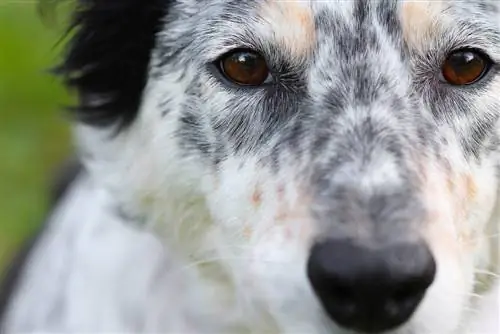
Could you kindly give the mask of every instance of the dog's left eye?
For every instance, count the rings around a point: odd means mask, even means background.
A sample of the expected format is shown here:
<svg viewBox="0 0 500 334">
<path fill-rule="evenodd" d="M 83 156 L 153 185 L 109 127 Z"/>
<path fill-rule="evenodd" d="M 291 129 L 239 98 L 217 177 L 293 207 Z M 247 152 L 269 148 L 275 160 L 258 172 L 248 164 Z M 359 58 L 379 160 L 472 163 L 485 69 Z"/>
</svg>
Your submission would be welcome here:
<svg viewBox="0 0 500 334">
<path fill-rule="evenodd" d="M 267 83 L 272 80 L 272 77 L 265 58 L 255 51 L 247 50 L 237 50 L 229 53 L 223 56 L 220 60 L 219 66 L 222 73 L 227 79 L 237 84 L 247 86 L 258 86 Z"/>
<path fill-rule="evenodd" d="M 479 51 L 471 49 L 463 49 L 450 53 L 447 57 L 442 66 L 442 78 L 449 84 L 458 86 L 469 85 L 475 83 L 484 77 L 491 67 L 492 63 L 488 56 Z"/>
</svg>

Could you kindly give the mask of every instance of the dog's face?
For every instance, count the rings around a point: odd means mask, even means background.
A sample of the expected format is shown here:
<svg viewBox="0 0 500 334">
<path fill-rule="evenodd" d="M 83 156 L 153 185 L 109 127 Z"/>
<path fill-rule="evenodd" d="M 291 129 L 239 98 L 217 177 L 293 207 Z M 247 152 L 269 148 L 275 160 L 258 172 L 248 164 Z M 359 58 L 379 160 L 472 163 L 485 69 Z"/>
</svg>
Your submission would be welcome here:
<svg viewBox="0 0 500 334">
<path fill-rule="evenodd" d="M 500 78 L 497 74 L 500 57 L 500 13 L 496 2 L 474 1 L 369 1 L 177 0 L 156 2 L 150 12 L 158 12 L 155 43 L 136 43 L 131 55 L 119 47 L 114 51 L 119 71 L 113 74 L 115 87 L 90 83 L 84 76 L 77 82 L 88 108 L 118 97 L 117 106 L 139 95 L 137 113 L 128 111 L 128 124 L 115 138 L 103 137 L 112 126 L 80 125 L 77 129 L 81 145 L 93 156 L 87 158 L 88 167 L 112 189 L 122 205 L 167 229 L 167 244 L 187 262 L 210 264 L 229 279 L 226 289 L 254 326 L 288 332 L 331 333 L 337 331 L 409 333 L 454 333 L 460 329 L 469 313 L 477 272 L 491 263 L 489 227 L 497 202 L 498 134 Z M 202 274 L 201 284 L 216 284 L 201 264 L 191 266 Z M 145 88 L 135 90 L 132 80 L 140 80 L 142 68 Z M 149 60 L 149 69 L 133 66 L 138 59 Z M 150 57 L 132 59 L 142 46 Z M 98 15 L 113 17 L 112 9 Z M 116 110 L 105 117 L 121 116 Z M 141 15 L 129 9 L 128 16 Z"/>
</svg>

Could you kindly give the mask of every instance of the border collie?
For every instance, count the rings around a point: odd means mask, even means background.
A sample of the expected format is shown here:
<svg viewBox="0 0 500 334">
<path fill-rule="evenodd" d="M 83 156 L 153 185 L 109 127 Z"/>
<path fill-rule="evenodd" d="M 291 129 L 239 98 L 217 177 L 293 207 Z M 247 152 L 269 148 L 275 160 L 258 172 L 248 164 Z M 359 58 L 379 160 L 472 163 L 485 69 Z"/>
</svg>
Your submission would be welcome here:
<svg viewBox="0 0 500 334">
<path fill-rule="evenodd" d="M 58 71 L 68 86 L 79 94 L 79 104 L 74 110 L 74 141 L 82 167 L 60 197 L 41 232 L 10 281 L 5 297 L 2 325 L 3 333 L 313 333 L 317 334 L 362 333 L 420 334 L 498 333 L 498 317 L 500 187 L 500 1 L 424 1 L 132 0 L 78 0 L 71 28 L 71 40 Z"/>
</svg>

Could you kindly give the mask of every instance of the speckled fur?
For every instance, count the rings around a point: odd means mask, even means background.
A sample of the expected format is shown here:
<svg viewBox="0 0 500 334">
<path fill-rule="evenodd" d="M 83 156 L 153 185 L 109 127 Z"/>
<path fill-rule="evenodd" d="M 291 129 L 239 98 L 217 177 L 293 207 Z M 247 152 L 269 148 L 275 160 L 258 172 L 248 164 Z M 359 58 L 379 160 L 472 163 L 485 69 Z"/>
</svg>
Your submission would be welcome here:
<svg viewBox="0 0 500 334">
<path fill-rule="evenodd" d="M 173 0 L 156 40 L 140 108 L 128 127 L 115 134 L 114 125 L 75 124 L 75 137 L 86 169 L 56 210 L 27 267 L 4 323 L 6 332 L 48 332 L 281 333 L 345 333 L 324 315 L 306 279 L 305 264 L 312 241 L 327 237 L 350 237 L 370 247 L 424 239 L 432 250 L 437 263 L 437 277 L 414 316 L 393 334 L 454 334 L 475 332 L 473 320 L 482 298 L 496 282 L 499 274 L 498 213 L 500 82 L 497 64 L 481 82 L 469 87 L 451 87 L 439 81 L 440 65 L 449 50 L 469 46 L 485 50 L 495 63 L 500 64 L 500 7 L 496 1 L 369 1 Z M 274 72 L 275 85 L 240 90 L 223 81 L 211 63 L 225 52 L 244 45 L 263 52 Z M 498 333 L 494 294 L 490 306 L 483 307 L 481 324 L 493 333 Z"/>
</svg>

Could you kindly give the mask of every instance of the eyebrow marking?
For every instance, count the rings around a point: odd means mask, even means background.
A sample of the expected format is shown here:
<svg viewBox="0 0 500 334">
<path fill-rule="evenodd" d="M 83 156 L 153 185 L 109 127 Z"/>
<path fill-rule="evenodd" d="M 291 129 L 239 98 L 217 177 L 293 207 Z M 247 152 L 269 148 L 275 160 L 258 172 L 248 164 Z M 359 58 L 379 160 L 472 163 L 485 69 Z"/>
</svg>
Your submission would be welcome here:
<svg viewBox="0 0 500 334">
<path fill-rule="evenodd" d="M 442 32 L 447 19 L 443 14 L 443 12 L 446 8 L 443 1 L 419 1 L 411 0 L 402 2 L 399 18 L 401 23 L 403 33 L 403 37 L 409 46 L 417 50 L 424 51 L 426 47 Z"/>
<path fill-rule="evenodd" d="M 285 1 L 267 0 L 259 8 L 258 13 L 265 25 L 263 33 L 272 39 L 274 39 L 284 47 L 294 56 L 300 58 L 307 57 L 312 51 L 315 44 L 315 26 L 313 13 L 308 1 Z"/>
</svg>

